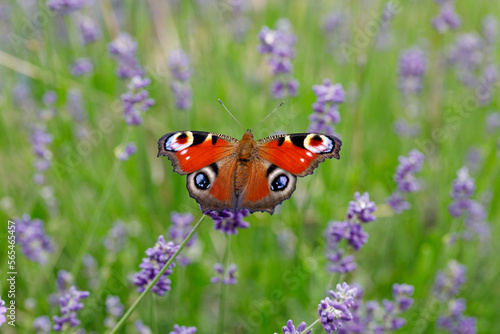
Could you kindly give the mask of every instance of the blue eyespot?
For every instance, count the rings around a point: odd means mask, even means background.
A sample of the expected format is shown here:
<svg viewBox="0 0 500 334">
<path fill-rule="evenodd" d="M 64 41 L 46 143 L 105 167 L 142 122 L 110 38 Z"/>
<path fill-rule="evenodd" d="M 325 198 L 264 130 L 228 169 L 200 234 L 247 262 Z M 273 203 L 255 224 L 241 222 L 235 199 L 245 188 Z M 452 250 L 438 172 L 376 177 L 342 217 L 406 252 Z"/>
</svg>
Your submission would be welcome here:
<svg viewBox="0 0 500 334">
<path fill-rule="evenodd" d="M 210 182 L 208 177 L 205 173 L 201 172 L 200 172 L 195 176 L 194 181 L 196 187 L 201 190 L 205 190 L 209 188 L 210 186 Z"/>
<path fill-rule="evenodd" d="M 274 191 L 280 191 L 286 188 L 288 184 L 289 180 L 287 176 L 283 174 L 281 174 L 274 178 L 274 179 L 271 183 L 271 190 Z"/>
</svg>

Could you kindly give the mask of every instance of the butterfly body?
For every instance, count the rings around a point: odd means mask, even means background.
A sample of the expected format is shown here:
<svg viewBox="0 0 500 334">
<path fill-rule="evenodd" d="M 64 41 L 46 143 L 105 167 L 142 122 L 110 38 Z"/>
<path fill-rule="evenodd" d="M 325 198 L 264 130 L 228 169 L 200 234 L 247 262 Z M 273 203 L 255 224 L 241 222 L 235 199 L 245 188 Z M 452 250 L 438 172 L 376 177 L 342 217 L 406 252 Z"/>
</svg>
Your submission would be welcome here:
<svg viewBox="0 0 500 334">
<path fill-rule="evenodd" d="M 337 137 L 320 134 L 308 133 L 270 136 L 257 141 L 249 129 L 239 141 L 229 136 L 207 132 L 191 131 L 172 132 L 165 135 L 158 142 L 158 155 L 167 156 L 171 161 L 175 172 L 187 176 L 187 188 L 191 196 L 200 204 L 203 211 L 211 210 L 220 211 L 227 209 L 232 211 L 245 209 L 273 213 L 276 205 L 289 198 L 295 189 L 297 176 L 301 177 L 311 174 L 318 164 L 328 158 L 339 158 L 341 142 Z"/>
</svg>

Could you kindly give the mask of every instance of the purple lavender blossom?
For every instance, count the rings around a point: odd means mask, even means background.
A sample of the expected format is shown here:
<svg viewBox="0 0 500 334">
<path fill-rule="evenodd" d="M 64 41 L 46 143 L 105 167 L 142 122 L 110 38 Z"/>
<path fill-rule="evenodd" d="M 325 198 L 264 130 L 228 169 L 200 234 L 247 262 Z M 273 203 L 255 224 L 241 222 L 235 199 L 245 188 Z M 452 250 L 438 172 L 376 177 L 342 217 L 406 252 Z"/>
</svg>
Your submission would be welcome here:
<svg viewBox="0 0 500 334">
<path fill-rule="evenodd" d="M 222 232 L 228 235 L 233 235 L 238 233 L 237 230 L 239 228 L 248 228 L 250 223 L 243 221 L 243 218 L 248 216 L 250 214 L 249 210 L 245 209 L 238 211 L 232 212 L 226 209 L 220 212 L 214 211 L 207 211 L 203 214 L 210 216 L 214 222 L 214 229 Z"/>
<path fill-rule="evenodd" d="M 1 300 L 1 297 L 0 299 L 0 327 L 5 321 L 6 323 L 6 317 L 5 315 L 7 311 L 7 308 L 5 306 L 5 301 Z"/>
<path fill-rule="evenodd" d="M 70 66 L 70 72 L 73 76 L 78 77 L 82 76 L 93 71 L 93 66 L 89 59 L 87 58 L 80 58 L 73 62 Z"/>
<path fill-rule="evenodd" d="M 228 24 L 229 31 L 231 31 L 234 39 L 239 42 L 242 42 L 245 36 L 251 25 L 250 21 L 245 15 L 248 10 L 249 6 L 249 2 L 242 0 L 238 0 L 236 1 L 232 1 L 227 3 L 229 8 L 227 20 Z"/>
<path fill-rule="evenodd" d="M 341 118 L 338 109 L 338 104 L 345 102 L 346 98 L 345 92 L 341 84 L 337 84 L 333 85 L 329 79 L 324 79 L 323 85 L 313 85 L 313 91 L 317 98 L 312 107 L 314 111 L 309 117 L 311 123 L 309 124 L 308 132 L 314 132 L 325 133 L 331 135 L 335 135 L 335 130 L 334 125 L 339 123 Z"/>
<path fill-rule="evenodd" d="M 99 285 L 99 273 L 98 264 L 94 257 L 93 258 L 90 254 L 86 254 L 83 258 L 82 263 L 83 261 L 84 269 L 84 278 L 85 276 L 87 282 L 87 286 L 91 289 L 96 289 Z"/>
<path fill-rule="evenodd" d="M 143 320 L 136 320 L 134 324 L 137 332 L 139 334 L 152 334 L 152 330 L 141 321 Z"/>
<path fill-rule="evenodd" d="M 34 178 L 35 183 L 40 184 L 45 183 L 45 179 L 44 172 L 53 164 L 51 163 L 52 157 L 52 153 L 47 146 L 53 141 L 53 137 L 48 133 L 43 125 L 37 124 L 32 128 L 31 141 L 32 148 L 35 155 L 35 159 L 33 163 L 36 171 Z"/>
<path fill-rule="evenodd" d="M 152 281 L 178 249 L 179 247 L 170 241 L 167 243 L 162 235 L 160 235 L 157 242 L 153 248 L 149 248 L 146 252 L 147 258 L 143 258 L 142 262 L 140 265 L 141 270 L 134 275 L 133 283 L 138 286 L 137 291 L 139 292 L 143 292 L 148 284 Z M 167 277 L 173 273 L 173 269 L 175 266 L 175 262 L 172 262 L 170 266 L 152 289 L 153 292 L 160 296 L 164 295 L 166 291 L 170 291 L 171 281 Z"/>
<path fill-rule="evenodd" d="M 43 103 L 48 106 L 50 106 L 54 104 L 57 100 L 57 93 L 53 91 L 49 91 L 45 92 L 42 98 Z"/>
<path fill-rule="evenodd" d="M 44 316 L 40 316 L 34 319 L 33 324 L 33 329 L 35 330 L 36 334 L 49 334 L 51 331 L 52 325 L 49 317 L 45 315 Z"/>
<path fill-rule="evenodd" d="M 155 99 L 149 98 L 149 92 L 143 88 L 149 86 L 151 82 L 149 78 L 143 78 L 139 76 L 134 76 L 131 80 L 128 86 L 128 91 L 124 94 L 120 95 L 124 105 L 124 119 L 128 125 L 138 125 L 142 124 L 142 113 L 148 110 L 155 103 Z"/>
<path fill-rule="evenodd" d="M 124 248 L 127 235 L 127 231 L 123 222 L 118 220 L 119 221 L 115 221 L 111 229 L 109 230 L 107 235 L 103 241 L 103 243 L 107 250 L 113 253 L 117 253 Z"/>
<path fill-rule="evenodd" d="M 196 333 L 197 329 L 196 327 L 192 326 L 193 327 L 180 326 L 176 324 L 175 323 L 173 330 L 168 334 L 192 334 Z"/>
<path fill-rule="evenodd" d="M 404 211 L 410 209 L 411 205 L 408 201 L 407 203 L 406 197 L 404 195 L 397 191 L 396 191 L 387 199 L 387 203 L 397 215 Z"/>
<path fill-rule="evenodd" d="M 43 264 L 47 263 L 50 253 L 54 252 L 55 248 L 51 238 L 47 235 L 43 226 L 43 221 L 39 219 L 32 219 L 28 214 L 24 214 L 20 219 L 14 219 L 16 226 L 16 231 L 17 241 L 23 254 L 30 260 Z"/>
<path fill-rule="evenodd" d="M 432 21 L 433 26 L 439 33 L 443 33 L 449 30 L 455 30 L 459 28 L 461 24 L 461 19 L 456 12 L 454 7 L 453 0 L 435 0 L 439 7 L 439 13 Z"/>
<path fill-rule="evenodd" d="M 192 214 L 190 213 L 181 214 L 183 213 L 171 212 L 171 220 L 172 224 L 169 228 L 168 233 L 169 238 L 176 244 L 179 246 L 188 235 L 191 231 L 193 227 L 192 225 L 194 218 Z M 181 266 L 188 266 L 191 262 L 190 258 L 181 254 L 178 258 L 178 264 Z M 192 247 L 196 241 L 196 234 L 187 242 L 186 249 Z"/>
<path fill-rule="evenodd" d="M 394 180 L 397 184 L 398 191 L 402 193 L 410 193 L 418 191 L 420 188 L 420 184 L 414 174 L 421 170 L 423 163 L 424 159 L 424 155 L 417 150 L 414 149 L 409 152 L 408 156 L 399 156 L 398 158 L 399 164 L 396 169 Z"/>
<path fill-rule="evenodd" d="M 465 283 L 466 267 L 462 265 L 455 260 L 448 261 L 448 263 L 445 271 L 439 271 L 436 275 L 434 286 L 434 294 L 438 299 L 442 301 L 446 301 L 451 299 L 455 297 L 462 286 Z"/>
<path fill-rule="evenodd" d="M 453 200 L 453 202 L 449 207 L 450 214 L 455 217 L 460 217 L 469 207 L 470 203 L 470 199 L 473 194 L 475 190 L 475 184 L 474 179 L 471 178 L 467 167 L 462 167 L 457 173 L 457 178 L 453 181 L 452 186 L 452 191 L 450 195 Z"/>
<path fill-rule="evenodd" d="M 418 48 L 412 48 L 401 52 L 399 59 L 399 90 L 405 95 L 414 95 L 420 93 L 423 88 L 423 78 L 427 71 L 427 57 L 424 51 Z"/>
<path fill-rule="evenodd" d="M 84 0 L 47 0 L 46 4 L 49 9 L 60 15 L 67 15 L 71 13 L 75 12 L 79 10 L 85 5 L 86 5 L 86 1 Z"/>
<path fill-rule="evenodd" d="M 399 317 L 401 313 L 409 309 L 413 303 L 412 297 L 414 290 L 413 286 L 409 285 L 397 283 L 393 285 L 393 302 L 385 299 L 380 303 L 377 301 L 368 301 L 364 302 L 362 298 L 364 293 L 361 286 L 356 286 L 357 293 L 354 296 L 353 305 L 350 309 L 352 316 L 352 320 L 344 325 L 343 327 L 338 329 L 338 334 L 359 333 L 384 333 L 398 330 L 406 324 L 405 319 Z"/>
<path fill-rule="evenodd" d="M 287 323 L 287 325 L 282 327 L 283 334 L 309 334 L 313 331 L 311 330 L 304 332 L 307 326 L 305 322 L 300 323 L 296 330 L 295 326 L 293 324 L 292 320 L 288 320 Z"/>
<path fill-rule="evenodd" d="M 169 68 L 173 78 L 174 79 L 170 86 L 175 98 L 175 104 L 177 109 L 182 110 L 189 110 L 192 106 L 192 89 L 189 81 L 192 75 L 192 71 L 189 57 L 183 50 L 178 50 L 171 53 L 169 57 Z"/>
<path fill-rule="evenodd" d="M 466 164 L 469 170 L 473 172 L 478 171 L 483 161 L 483 157 L 482 153 L 480 149 L 476 147 L 472 147 L 467 151 L 466 156 Z"/>
<path fill-rule="evenodd" d="M 105 306 L 106 304 L 106 313 L 107 315 L 104 321 L 104 324 L 106 328 L 110 329 L 114 327 L 119 317 L 123 314 L 124 308 L 123 304 L 121 302 L 119 297 L 110 295 L 106 297 Z"/>
<path fill-rule="evenodd" d="M 262 27 L 258 34 L 259 44 L 257 48 L 258 52 L 264 54 L 268 55 L 267 61 L 274 76 L 274 80 L 271 84 L 270 88 L 272 96 L 276 98 L 283 98 L 287 96 L 296 96 L 299 84 L 292 76 L 293 68 L 291 61 L 295 55 L 294 46 L 296 42 L 296 35 L 292 32 L 292 27 L 289 21 L 285 19 L 282 19 L 277 22 L 275 31 L 266 26 Z"/>
<path fill-rule="evenodd" d="M 216 275 L 212 277 L 211 277 L 210 281 L 215 284 L 221 282 L 226 285 L 235 285 L 237 282 L 235 276 L 237 268 L 237 265 L 233 263 L 225 270 L 224 266 L 220 263 L 216 263 L 213 267 Z"/>
<path fill-rule="evenodd" d="M 394 123 L 394 130 L 395 132 L 398 136 L 410 138 L 415 137 L 420 134 L 421 130 L 421 128 L 419 124 L 412 123 L 403 118 L 399 117 Z"/>
<path fill-rule="evenodd" d="M 122 161 L 126 161 L 133 155 L 137 152 L 137 148 L 134 142 L 130 142 L 124 146 L 118 146 L 115 150 L 115 155 L 117 159 Z"/>
<path fill-rule="evenodd" d="M 328 297 L 321 301 L 318 307 L 318 313 L 323 327 L 327 333 L 332 333 L 343 326 L 343 322 L 347 322 L 353 319 L 351 312 L 349 310 L 354 304 L 354 297 L 356 294 L 356 288 L 352 288 L 344 282 L 343 285 L 337 284 L 336 291 L 330 290 L 330 295 L 332 299 Z"/>
<path fill-rule="evenodd" d="M 86 291 L 78 291 L 75 286 L 71 286 L 67 292 L 61 297 L 60 297 L 59 301 L 61 316 L 54 316 L 53 319 L 54 323 L 53 330 L 56 331 L 61 331 L 66 330 L 70 328 L 78 326 L 80 322 L 77 318 L 77 312 L 82 309 L 84 305 L 80 300 L 89 297 L 90 293 Z"/>
<path fill-rule="evenodd" d="M 101 34 L 98 26 L 93 19 L 87 16 L 80 16 L 78 19 L 78 27 L 84 44 L 87 45 L 99 39 Z"/>
<path fill-rule="evenodd" d="M 376 206 L 374 202 L 370 201 L 368 192 L 366 192 L 361 196 L 359 192 L 354 193 L 354 201 L 350 201 L 347 211 L 347 221 L 353 222 L 357 220 L 363 223 L 367 223 L 375 220 L 375 216 L 371 214 L 376 211 Z"/>
<path fill-rule="evenodd" d="M 451 300 L 448 304 L 448 309 L 445 314 L 439 317 L 436 322 L 436 327 L 447 331 L 450 333 L 471 334 L 475 334 L 477 330 L 476 326 L 477 320 L 473 317 L 464 316 L 463 313 L 466 307 L 465 300 L 461 299 Z"/>
<path fill-rule="evenodd" d="M 118 68 L 116 73 L 118 77 L 123 78 L 131 78 L 144 75 L 144 71 L 140 65 L 137 58 L 137 44 L 133 38 L 126 33 L 121 33 L 117 38 L 108 44 L 108 49 L 112 56 L 117 60 L 118 64 Z"/>
</svg>

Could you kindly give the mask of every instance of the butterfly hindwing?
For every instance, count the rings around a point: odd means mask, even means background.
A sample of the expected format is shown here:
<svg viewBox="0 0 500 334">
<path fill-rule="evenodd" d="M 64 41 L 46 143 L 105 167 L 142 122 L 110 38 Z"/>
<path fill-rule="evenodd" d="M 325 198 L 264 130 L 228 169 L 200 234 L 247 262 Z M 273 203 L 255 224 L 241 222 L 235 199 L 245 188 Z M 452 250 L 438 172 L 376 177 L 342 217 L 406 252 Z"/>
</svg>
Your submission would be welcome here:
<svg viewBox="0 0 500 334">
<path fill-rule="evenodd" d="M 316 167 L 327 158 L 340 158 L 339 152 L 341 148 L 342 142 L 336 137 L 323 134 L 309 133 L 302 133 L 298 134 L 291 134 L 271 136 L 257 141 L 257 150 L 256 154 L 261 158 L 280 168 L 294 175 L 301 177 L 311 174 Z"/>
<path fill-rule="evenodd" d="M 192 131 L 170 132 L 159 139 L 158 146 L 158 156 L 162 155 L 168 157 L 174 167 L 174 171 L 182 175 L 189 174 L 201 169 L 227 157 L 235 153 L 238 140 L 228 136 L 208 132 Z"/>
</svg>

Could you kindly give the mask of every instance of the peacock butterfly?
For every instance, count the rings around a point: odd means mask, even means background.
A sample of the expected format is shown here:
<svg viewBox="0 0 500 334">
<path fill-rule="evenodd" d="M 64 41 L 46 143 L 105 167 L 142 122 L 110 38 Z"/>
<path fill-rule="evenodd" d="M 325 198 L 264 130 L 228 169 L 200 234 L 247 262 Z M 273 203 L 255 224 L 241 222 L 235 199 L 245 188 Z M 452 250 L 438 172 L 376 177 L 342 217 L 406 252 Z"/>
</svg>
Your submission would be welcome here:
<svg viewBox="0 0 500 334">
<path fill-rule="evenodd" d="M 324 134 L 310 133 L 275 135 L 255 141 L 252 133 L 249 129 L 240 140 L 224 135 L 207 132 L 193 131 L 171 132 L 160 138 L 158 144 L 158 156 L 167 156 L 172 163 L 175 172 L 187 176 L 187 188 L 191 197 L 201 205 L 202 211 L 228 209 L 232 211 L 246 209 L 252 212 L 259 211 L 273 213 L 276 206 L 290 197 L 295 189 L 297 176 L 302 177 L 312 174 L 314 169 L 327 158 L 340 159 L 339 153 L 342 143 L 338 138 Z"/>
</svg>

